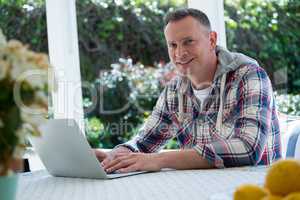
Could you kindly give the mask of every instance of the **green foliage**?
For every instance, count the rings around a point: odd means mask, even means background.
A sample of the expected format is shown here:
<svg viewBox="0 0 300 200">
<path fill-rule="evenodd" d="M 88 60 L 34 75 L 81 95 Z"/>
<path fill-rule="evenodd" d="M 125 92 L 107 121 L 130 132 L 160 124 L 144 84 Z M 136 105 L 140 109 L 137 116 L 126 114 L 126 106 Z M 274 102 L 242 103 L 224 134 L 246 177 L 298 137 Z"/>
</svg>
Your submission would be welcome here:
<svg viewBox="0 0 300 200">
<path fill-rule="evenodd" d="M 19 108 L 15 105 L 16 106 L 10 106 L 6 109 L 1 109 L 0 114 L 1 119 L 1 123 L 6 126 L 0 127 L 0 135 L 1 133 L 0 140 L 0 157 L 1 165 L 5 163 L 10 156 L 12 156 L 16 146 L 18 145 L 19 141 L 19 139 L 15 133 L 15 132 L 19 127 L 20 129 L 21 121 Z M 3 116 L 5 113 L 5 119 Z M 0 172 L 2 173 L 1 168 Z"/>
<path fill-rule="evenodd" d="M 146 65 L 151 65 L 162 60 L 167 61 L 168 57 L 163 34 L 163 26 L 162 19 L 166 12 L 174 5 L 179 5 L 181 1 L 174 1 L 173 4 L 165 4 L 173 1 L 146 1 L 146 3 L 136 0 L 126 0 L 121 4 L 117 4 L 110 0 L 103 0 L 99 1 L 91 0 L 76 1 L 79 44 L 81 68 L 82 76 L 84 80 L 92 81 L 98 76 L 99 70 L 108 69 L 112 63 L 117 62 L 119 57 L 132 58 L 134 63 L 141 62 Z M 22 42 L 30 45 L 33 50 L 41 52 L 48 52 L 45 5 L 39 1 L 20 0 L 16 1 L 5 0 L 0 2 L 0 27 L 9 38 L 20 38 Z"/>
<path fill-rule="evenodd" d="M 34 1 L 34 3 L 30 3 L 26 4 L 25 2 L 28 2 L 28 0 L 17 0 L 19 1 L 11 0 L 0 0 L 0 28 L 7 37 L 7 39 L 15 38 L 19 40 L 23 43 L 28 44 L 34 51 L 47 53 L 48 51 L 47 31 L 46 26 L 46 16 L 45 7 L 43 3 L 38 1 Z"/>
<path fill-rule="evenodd" d="M 94 80 L 97 76 L 100 70 L 106 69 L 110 68 L 111 63 L 117 62 L 120 57 L 130 57 L 134 63 L 141 62 L 146 65 L 151 65 L 162 60 L 168 60 L 167 51 L 163 35 L 163 27 L 162 18 L 170 6 L 168 5 L 161 5 L 157 2 L 140 3 L 142 2 L 129 0 L 125 1 L 121 4 L 117 4 L 109 0 L 105 0 L 95 4 L 94 1 L 84 0 L 86 1 L 77 1 L 77 16 L 78 25 L 81 66 L 81 71 L 85 80 Z"/>
<path fill-rule="evenodd" d="M 94 147 L 99 147 L 99 141 L 100 137 L 104 134 L 104 128 L 103 124 L 99 119 L 95 117 L 92 117 L 88 119 L 85 119 L 85 123 L 87 135 L 87 139 L 91 146 Z"/>
<path fill-rule="evenodd" d="M 300 95 L 284 94 L 280 94 L 280 95 L 276 93 L 276 101 L 278 108 L 279 111 L 285 114 L 290 115 L 296 116 L 300 116 L 300 103 L 299 105 L 300 99 Z"/>
<path fill-rule="evenodd" d="M 91 107 L 95 106 L 91 111 L 86 114 L 86 117 L 89 118 L 88 123 L 90 124 L 90 118 L 97 117 L 101 122 L 104 128 L 101 133 L 97 137 L 102 141 L 99 145 L 106 148 L 110 148 L 118 144 L 126 141 L 138 132 L 139 126 L 143 124 L 145 120 L 149 115 L 152 110 L 161 91 L 163 86 L 161 84 L 166 68 L 152 67 L 145 67 L 144 65 L 140 64 L 133 65 L 131 59 L 120 59 L 120 63 L 113 64 L 111 70 L 101 73 L 99 78 L 90 86 L 97 91 L 98 98 L 96 101 L 96 106 L 92 103 L 92 99 L 88 98 L 89 90 L 83 90 L 86 97 L 84 101 L 84 107 L 89 111 Z M 94 137 L 95 134 L 88 128 L 87 133 L 90 137 Z"/>
<path fill-rule="evenodd" d="M 244 53 L 259 60 L 261 65 L 266 69 L 276 89 L 288 89 L 288 93 L 299 93 L 300 89 L 300 28 L 300 15 L 299 17 L 300 4 L 300 0 L 292 0 L 284 1 L 272 0 L 268 1 L 262 0 L 237 0 L 235 1 L 225 0 L 226 30 L 228 47 L 229 49 Z M 285 78 L 279 77 L 276 75 L 284 73 Z"/>
<path fill-rule="evenodd" d="M 104 129 L 104 125 L 98 117 L 90 117 L 92 118 L 87 118 L 85 119 L 86 131 L 87 138 L 90 145 L 94 148 L 103 148 L 108 149 L 113 148 L 118 144 L 125 142 L 132 138 L 132 136 L 138 134 L 139 128 L 140 130 L 140 125 L 135 127 L 129 132 L 124 132 L 123 135 L 114 135 L 112 131 L 110 129 L 109 125 L 105 128 Z M 178 149 L 179 147 L 176 138 L 175 138 L 171 140 L 166 144 L 165 149 Z"/>
</svg>

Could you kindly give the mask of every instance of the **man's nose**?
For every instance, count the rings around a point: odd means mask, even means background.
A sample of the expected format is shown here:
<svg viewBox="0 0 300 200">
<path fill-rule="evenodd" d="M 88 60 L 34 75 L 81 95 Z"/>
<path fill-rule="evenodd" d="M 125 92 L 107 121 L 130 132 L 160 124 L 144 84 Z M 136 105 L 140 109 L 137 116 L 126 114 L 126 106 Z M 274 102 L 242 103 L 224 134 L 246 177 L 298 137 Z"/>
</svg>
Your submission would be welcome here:
<svg viewBox="0 0 300 200">
<path fill-rule="evenodd" d="M 175 54 L 176 58 L 184 58 L 187 54 L 187 52 L 185 48 L 181 46 L 178 46 L 175 51 Z"/>
</svg>

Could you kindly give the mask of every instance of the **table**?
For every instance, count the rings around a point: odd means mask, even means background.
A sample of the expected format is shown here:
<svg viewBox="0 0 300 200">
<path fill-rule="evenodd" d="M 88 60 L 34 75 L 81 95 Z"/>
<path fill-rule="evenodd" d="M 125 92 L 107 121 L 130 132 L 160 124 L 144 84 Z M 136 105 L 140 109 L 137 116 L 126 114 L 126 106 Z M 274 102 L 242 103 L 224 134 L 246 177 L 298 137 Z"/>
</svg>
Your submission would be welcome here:
<svg viewBox="0 0 300 200">
<path fill-rule="evenodd" d="M 167 200 L 165 199 L 180 200 L 184 199 L 193 200 L 223 200 L 232 199 L 232 195 L 236 187 L 245 183 L 250 183 L 262 186 L 263 185 L 267 167 L 249 167 L 218 169 L 196 170 L 176 170 L 142 174 L 110 180 L 82 179 L 76 178 L 53 177 L 45 170 L 20 174 L 19 185 L 17 196 L 17 200 L 91 200 L 95 199 L 108 200 L 148 200 Z"/>
</svg>

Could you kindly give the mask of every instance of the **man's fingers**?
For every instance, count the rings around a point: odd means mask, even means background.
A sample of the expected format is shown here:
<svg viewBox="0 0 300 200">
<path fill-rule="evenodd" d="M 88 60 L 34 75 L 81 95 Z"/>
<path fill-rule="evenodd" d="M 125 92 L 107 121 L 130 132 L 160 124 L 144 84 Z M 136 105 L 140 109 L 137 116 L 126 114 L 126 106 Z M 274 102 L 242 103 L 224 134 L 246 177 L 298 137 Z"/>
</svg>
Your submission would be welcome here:
<svg viewBox="0 0 300 200">
<path fill-rule="evenodd" d="M 130 156 L 128 155 L 133 153 L 128 149 L 123 147 L 120 147 L 118 148 L 107 153 L 106 152 L 106 157 L 102 160 L 101 164 L 104 168 L 105 170 L 111 166 L 115 164 L 116 164 L 116 160 L 115 163 L 112 163 L 112 161 L 113 161 L 117 158 L 125 159 L 124 158 L 124 156 Z M 100 152 L 100 156 L 103 155 L 104 152 Z"/>
<path fill-rule="evenodd" d="M 123 161 L 122 161 L 111 167 L 107 169 L 107 171 L 108 173 L 113 172 L 115 171 L 120 172 L 119 169 L 126 168 L 129 166 L 133 165 L 135 162 L 134 160 L 125 160 Z"/>
<path fill-rule="evenodd" d="M 106 162 L 104 166 L 104 170 L 108 170 L 110 168 L 114 166 L 126 158 L 124 157 L 120 157 L 116 158 L 112 160 L 109 160 L 107 163 Z"/>
<path fill-rule="evenodd" d="M 118 158 L 110 162 L 109 165 L 106 166 L 105 169 L 108 173 L 118 170 L 121 168 L 124 168 L 129 166 L 135 163 L 135 160 L 133 159 L 126 159 L 124 156 L 122 159 Z"/>
<path fill-rule="evenodd" d="M 104 168 L 106 168 L 111 162 L 117 158 L 120 158 L 124 156 L 128 155 L 128 153 L 117 153 L 114 155 L 108 155 L 101 163 Z"/>
</svg>

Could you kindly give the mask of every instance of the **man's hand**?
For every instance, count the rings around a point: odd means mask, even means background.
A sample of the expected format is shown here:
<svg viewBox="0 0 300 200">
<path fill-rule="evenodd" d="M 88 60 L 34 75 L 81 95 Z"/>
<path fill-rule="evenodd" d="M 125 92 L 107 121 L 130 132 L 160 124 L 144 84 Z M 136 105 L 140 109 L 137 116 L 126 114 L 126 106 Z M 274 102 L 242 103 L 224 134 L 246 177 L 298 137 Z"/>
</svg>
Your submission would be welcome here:
<svg viewBox="0 0 300 200">
<path fill-rule="evenodd" d="M 158 157 L 158 154 L 154 153 L 116 153 L 113 160 L 104 166 L 104 168 L 108 173 L 116 171 L 122 173 L 132 172 L 135 171 L 158 171 L 161 169 Z"/>
<path fill-rule="evenodd" d="M 96 156 L 99 161 L 102 162 L 106 157 L 107 159 L 108 153 L 109 152 L 105 152 L 99 149 L 93 149 Z"/>
<path fill-rule="evenodd" d="M 210 164 L 206 159 L 200 156 L 196 150 L 192 149 L 178 150 L 166 152 L 158 153 L 134 153 L 125 147 L 122 146 L 108 153 L 105 153 L 100 150 L 94 150 L 97 156 L 100 161 L 103 160 L 102 164 L 105 170 L 109 173 L 115 171 L 122 173 L 137 171 L 158 171 L 164 168 L 169 168 L 181 170 L 184 169 L 199 169 L 214 168 L 214 165 Z M 100 151 L 100 152 L 95 151 Z"/>
<path fill-rule="evenodd" d="M 105 152 L 100 149 L 94 149 L 94 152 L 98 160 L 101 162 L 102 166 L 105 166 L 114 159 L 116 154 L 119 153 L 121 153 L 128 154 L 132 152 L 131 150 L 125 147 L 119 146 L 121 147 L 116 148 L 109 152 Z"/>
</svg>

